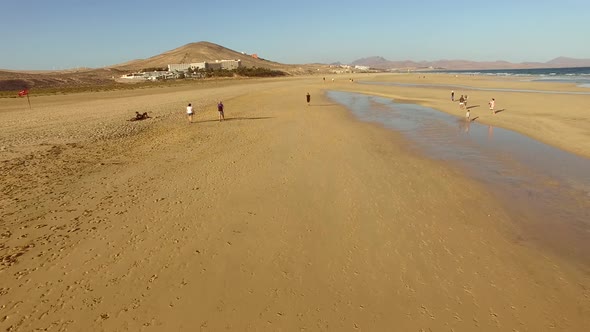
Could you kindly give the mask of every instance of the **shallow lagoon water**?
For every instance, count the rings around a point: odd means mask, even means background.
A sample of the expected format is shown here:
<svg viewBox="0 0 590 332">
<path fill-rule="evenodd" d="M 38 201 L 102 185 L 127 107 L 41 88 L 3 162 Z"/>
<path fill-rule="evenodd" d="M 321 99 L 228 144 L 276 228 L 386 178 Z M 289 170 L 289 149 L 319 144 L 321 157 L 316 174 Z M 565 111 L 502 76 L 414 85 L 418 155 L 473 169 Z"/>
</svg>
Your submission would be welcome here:
<svg viewBox="0 0 590 332">
<path fill-rule="evenodd" d="M 590 266 L 590 159 L 579 156 L 542 143 L 516 132 L 471 121 L 416 104 L 403 104 L 387 98 L 346 92 L 330 91 L 326 94 L 331 99 L 345 106 L 360 120 L 375 123 L 400 133 L 417 149 L 430 158 L 445 161 L 458 168 L 465 174 L 483 183 L 491 189 L 504 204 L 514 220 L 525 227 L 530 239 L 536 239 L 566 255 L 574 256 Z"/>
</svg>

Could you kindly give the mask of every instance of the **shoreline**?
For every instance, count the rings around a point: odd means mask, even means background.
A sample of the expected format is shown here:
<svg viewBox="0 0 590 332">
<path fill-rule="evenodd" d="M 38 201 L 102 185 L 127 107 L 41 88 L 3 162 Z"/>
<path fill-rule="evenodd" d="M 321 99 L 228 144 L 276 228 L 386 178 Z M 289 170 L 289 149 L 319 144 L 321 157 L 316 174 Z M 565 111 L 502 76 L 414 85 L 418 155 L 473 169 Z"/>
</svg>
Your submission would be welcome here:
<svg viewBox="0 0 590 332">
<path fill-rule="evenodd" d="M 544 94 L 540 97 L 521 92 L 500 92 L 459 90 L 455 91 L 456 99 L 454 103 L 450 101 L 450 89 L 420 87 L 382 86 L 340 83 L 334 85 L 343 91 L 356 92 L 391 98 L 404 102 L 410 102 L 433 108 L 460 118 L 464 118 L 464 111 L 458 108 L 458 95 L 469 93 L 469 106 L 478 106 L 472 110 L 472 117 L 478 117 L 477 121 L 491 125 L 515 131 L 547 144 L 590 159 L 590 125 L 590 115 L 586 111 L 586 107 L 590 102 L 590 95 L 558 95 Z M 536 86 L 544 89 L 557 91 L 570 88 L 567 84 L 538 82 L 517 82 L 493 80 L 486 77 L 476 77 L 459 78 L 444 76 L 421 79 L 412 74 L 406 75 L 383 75 L 373 76 L 373 81 L 429 84 L 429 82 L 439 83 L 460 82 L 482 87 L 499 87 L 507 85 L 511 88 L 518 88 Z M 492 115 L 488 114 L 487 102 L 493 97 L 497 101 L 496 110 L 504 110 L 501 114 Z M 363 76 L 366 79 L 372 76 Z"/>
<path fill-rule="evenodd" d="M 316 78 L 175 91 L 171 89 L 115 94 L 88 100 L 87 96 L 49 97 L 41 118 L 18 112 L 0 112 L 3 126 L 0 138 L 22 144 L 21 158 L 0 174 L 13 185 L 2 189 L 2 243 L 2 298 L 8 306 L 0 309 L 0 327 L 27 330 L 50 327 L 75 329 L 135 330 L 147 327 L 170 330 L 204 325 L 213 330 L 227 328 L 311 329 L 318 328 L 383 330 L 395 325 L 404 330 L 452 328 L 462 330 L 526 328 L 568 330 L 589 329 L 590 278 L 570 262 L 521 243 L 508 215 L 482 186 L 442 163 L 427 160 L 410 150 L 396 133 L 357 121 L 344 107 L 330 103 L 321 93 L 329 83 L 313 83 Z M 150 112 L 150 122 L 124 122 L 136 110 Z M 189 100 L 196 106 L 195 123 L 189 125 L 183 110 Z M 216 120 L 215 100 L 224 100 L 227 122 Z M 311 107 L 304 102 L 306 91 L 312 93 Z"/>
<path fill-rule="evenodd" d="M 510 134 L 510 145 L 504 136 L 508 129 L 496 128 L 494 136 L 498 140 L 491 144 L 489 127 L 470 123 L 471 131 L 465 131 L 466 125 L 461 119 L 457 120 L 446 113 L 412 104 L 402 104 L 366 94 L 347 96 L 348 92 L 330 90 L 327 97 L 349 109 L 355 120 L 374 125 L 378 128 L 395 132 L 410 146 L 409 150 L 418 153 L 423 158 L 439 162 L 443 165 L 454 168 L 462 174 L 483 185 L 487 191 L 494 192 L 496 200 L 503 203 L 503 207 L 512 211 L 511 216 L 520 216 L 512 221 L 520 229 L 522 242 L 532 241 L 541 250 L 555 251 L 561 256 L 583 265 L 586 269 L 590 268 L 590 253 L 589 238 L 584 235 L 590 226 L 586 221 L 584 199 L 590 192 L 584 190 L 590 183 L 583 174 L 590 164 L 590 159 L 583 165 L 579 163 L 584 159 L 557 148 L 550 147 L 514 132 Z M 553 163 L 555 157 L 570 165 L 568 174 L 562 174 L 563 168 Z M 545 153 L 541 156 L 531 156 L 528 149 L 538 150 L 540 146 Z M 531 172 L 546 177 L 543 182 L 527 176 Z M 418 109 L 424 109 L 415 114 L 411 112 Z M 539 168 L 538 163 L 548 165 Z M 542 199 L 551 195 L 551 200 Z M 562 210 L 569 211 L 565 215 Z M 396 124 L 397 119 L 402 124 Z M 559 233 L 559 240 L 555 235 Z M 580 203 L 571 205 L 576 201 Z M 444 141 L 444 146 L 439 146 Z"/>
<path fill-rule="evenodd" d="M 580 95 L 590 95 L 590 90 L 586 91 L 557 90 L 537 90 L 513 89 L 491 88 L 481 88 L 473 86 L 456 85 L 448 84 L 431 84 L 409 83 L 395 83 L 381 83 L 382 85 L 386 85 L 404 87 L 427 88 L 437 88 L 458 89 L 456 90 L 462 89 L 468 91 L 498 92 L 528 93 L 547 94 Z M 361 81 L 360 84 L 377 85 L 381 82 L 365 82 Z"/>
</svg>

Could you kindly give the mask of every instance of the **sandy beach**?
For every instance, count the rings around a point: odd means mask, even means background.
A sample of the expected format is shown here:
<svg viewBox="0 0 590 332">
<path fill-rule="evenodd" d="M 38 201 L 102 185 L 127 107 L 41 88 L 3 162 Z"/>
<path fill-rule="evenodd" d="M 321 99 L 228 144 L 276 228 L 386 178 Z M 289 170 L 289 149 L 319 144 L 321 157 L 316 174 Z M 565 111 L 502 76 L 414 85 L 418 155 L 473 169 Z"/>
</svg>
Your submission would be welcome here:
<svg viewBox="0 0 590 332">
<path fill-rule="evenodd" d="M 402 136 L 373 124 L 359 122 L 343 107 L 323 97 L 327 89 L 361 92 L 418 103 L 463 117 L 447 87 L 393 87 L 359 84 L 364 80 L 452 84 L 458 79 L 451 75 L 362 75 L 354 75 L 355 83 L 339 75 L 334 82 L 317 77 L 224 81 L 175 87 L 31 97 L 32 111 L 23 99 L 0 99 L 0 330 L 111 331 L 296 331 L 590 331 L 590 270 L 585 266 L 521 240 L 521 230 L 487 189 L 443 162 L 434 161 L 409 148 Z M 477 121 L 510 129 L 583 156 L 590 156 L 589 95 L 536 94 L 507 92 L 469 91 L 469 104 Z M 482 77 L 462 77 L 460 85 L 525 89 L 585 91 L 553 83 L 502 81 Z M 223 99 L 227 121 L 217 122 L 216 102 Z M 188 124 L 184 108 L 190 101 L 196 108 L 194 123 Z M 490 115 L 486 104 L 493 96 L 501 113 Z M 149 112 L 150 120 L 127 121 L 137 112 Z M 305 101 L 307 91 L 312 95 L 310 107 Z"/>
</svg>

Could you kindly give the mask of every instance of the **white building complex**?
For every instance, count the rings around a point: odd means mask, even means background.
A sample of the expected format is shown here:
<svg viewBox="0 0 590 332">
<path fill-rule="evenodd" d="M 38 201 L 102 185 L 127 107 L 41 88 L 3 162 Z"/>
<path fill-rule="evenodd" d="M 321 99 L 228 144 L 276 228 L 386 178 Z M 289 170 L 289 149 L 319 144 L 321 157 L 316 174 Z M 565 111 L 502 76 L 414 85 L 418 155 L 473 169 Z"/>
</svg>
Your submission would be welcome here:
<svg viewBox="0 0 590 332">
<path fill-rule="evenodd" d="M 185 64 L 168 64 L 168 71 L 141 72 L 124 75 L 119 78 L 130 81 L 135 80 L 149 80 L 154 81 L 160 79 L 171 79 L 180 77 L 184 73 L 197 69 L 204 70 L 234 70 L 240 68 L 241 64 L 241 60 L 215 60 L 215 62 L 200 62 Z"/>
<path fill-rule="evenodd" d="M 230 70 L 238 69 L 241 65 L 241 60 L 217 60 L 214 62 L 201 62 L 185 64 L 168 64 L 168 71 L 185 71 L 197 69 L 206 70 L 217 70 L 221 69 Z"/>
</svg>

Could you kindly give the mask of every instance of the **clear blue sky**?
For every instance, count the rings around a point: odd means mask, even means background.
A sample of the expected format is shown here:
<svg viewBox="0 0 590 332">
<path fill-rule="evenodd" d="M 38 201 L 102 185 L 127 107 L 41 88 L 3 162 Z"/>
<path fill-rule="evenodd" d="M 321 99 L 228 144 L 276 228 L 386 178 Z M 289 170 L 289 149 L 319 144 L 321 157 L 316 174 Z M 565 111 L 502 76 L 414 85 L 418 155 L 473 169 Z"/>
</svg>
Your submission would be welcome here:
<svg viewBox="0 0 590 332">
<path fill-rule="evenodd" d="M 363 57 L 382 56 L 389 60 L 418 60 L 462 59 L 481 61 L 507 60 L 512 62 L 533 61 L 545 62 L 559 56 L 590 59 L 590 0 L 470 0 L 405 0 L 324 1 L 318 0 L 197 1 L 179 0 L 173 2 L 149 0 L 45 0 L 7 1 L 1 3 L 2 17 L 0 24 L 0 69 L 61 69 L 79 67 L 101 67 L 153 56 L 192 42 L 209 41 L 240 52 L 256 53 L 269 60 L 290 64 L 343 62 L 348 63 Z"/>
</svg>

